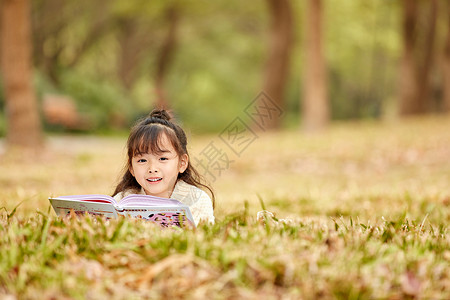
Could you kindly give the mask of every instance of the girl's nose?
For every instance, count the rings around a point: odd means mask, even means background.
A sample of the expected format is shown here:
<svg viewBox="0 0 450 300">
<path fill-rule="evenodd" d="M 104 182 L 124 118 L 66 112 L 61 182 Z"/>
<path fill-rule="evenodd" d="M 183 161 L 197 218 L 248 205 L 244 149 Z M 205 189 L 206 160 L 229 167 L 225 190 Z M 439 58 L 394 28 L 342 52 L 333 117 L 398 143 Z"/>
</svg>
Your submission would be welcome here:
<svg viewBox="0 0 450 300">
<path fill-rule="evenodd" d="M 152 166 L 150 166 L 148 170 L 149 173 L 157 173 L 158 171 L 156 167 Z"/>
</svg>

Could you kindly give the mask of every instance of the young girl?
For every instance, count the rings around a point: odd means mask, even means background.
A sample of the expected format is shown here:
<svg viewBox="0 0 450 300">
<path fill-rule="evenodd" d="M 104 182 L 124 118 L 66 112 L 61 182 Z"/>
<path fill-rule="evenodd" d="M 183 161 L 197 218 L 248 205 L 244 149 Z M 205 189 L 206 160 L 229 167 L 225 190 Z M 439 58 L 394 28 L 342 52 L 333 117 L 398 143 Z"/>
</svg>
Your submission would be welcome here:
<svg viewBox="0 0 450 300">
<path fill-rule="evenodd" d="M 128 158 L 123 177 L 117 186 L 112 196 L 119 201 L 124 197 L 130 194 L 144 194 L 175 199 L 189 206 L 196 225 L 201 221 L 214 223 L 213 207 L 214 203 L 214 195 L 210 187 L 200 182 L 200 175 L 189 162 L 189 157 L 187 149 L 187 140 L 186 135 L 182 128 L 170 121 L 170 115 L 164 110 L 153 110 L 148 117 L 137 123 L 132 129 L 127 142 Z M 210 191 L 213 201 L 208 195 L 201 187 L 205 188 Z"/>
</svg>

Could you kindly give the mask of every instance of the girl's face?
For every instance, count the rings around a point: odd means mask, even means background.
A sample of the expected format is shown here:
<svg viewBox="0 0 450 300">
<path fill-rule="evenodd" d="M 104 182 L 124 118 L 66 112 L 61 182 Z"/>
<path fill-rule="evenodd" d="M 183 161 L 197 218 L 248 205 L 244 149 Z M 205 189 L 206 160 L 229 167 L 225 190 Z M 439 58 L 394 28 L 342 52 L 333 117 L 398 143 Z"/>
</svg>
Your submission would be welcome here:
<svg viewBox="0 0 450 300">
<path fill-rule="evenodd" d="M 188 165 L 188 157 L 186 153 L 179 157 L 174 148 L 166 136 L 162 134 L 160 142 L 160 146 L 163 151 L 157 154 L 149 153 L 133 156 L 130 171 L 147 195 L 156 196 L 166 198 L 170 198 L 171 195 L 177 180 L 178 174 L 184 172 Z"/>
</svg>

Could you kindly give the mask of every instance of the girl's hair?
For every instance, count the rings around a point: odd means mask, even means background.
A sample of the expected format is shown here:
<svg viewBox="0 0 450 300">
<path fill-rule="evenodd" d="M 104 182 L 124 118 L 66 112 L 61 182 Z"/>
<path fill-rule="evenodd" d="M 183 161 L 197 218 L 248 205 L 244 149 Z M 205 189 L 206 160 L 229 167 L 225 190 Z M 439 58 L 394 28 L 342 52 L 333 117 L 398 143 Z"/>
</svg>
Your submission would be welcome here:
<svg viewBox="0 0 450 300">
<path fill-rule="evenodd" d="M 125 190 L 131 190 L 136 192 L 140 191 L 141 187 L 130 171 L 132 163 L 132 158 L 137 155 L 148 153 L 162 153 L 164 149 L 160 148 L 162 139 L 165 135 L 172 145 L 179 157 L 185 154 L 189 156 L 187 149 L 187 140 L 186 135 L 182 128 L 176 124 L 170 121 L 171 117 L 166 110 L 158 110 L 154 109 L 146 118 L 139 120 L 131 130 L 127 143 L 127 153 L 128 159 L 124 171 L 124 175 L 114 191 L 113 196 Z M 215 198 L 213 190 L 207 185 L 202 182 L 202 177 L 189 162 L 186 170 L 182 173 L 178 173 L 178 180 L 182 180 L 189 184 L 193 185 L 199 188 L 206 188 L 211 194 L 214 208 L 215 202 Z"/>
</svg>

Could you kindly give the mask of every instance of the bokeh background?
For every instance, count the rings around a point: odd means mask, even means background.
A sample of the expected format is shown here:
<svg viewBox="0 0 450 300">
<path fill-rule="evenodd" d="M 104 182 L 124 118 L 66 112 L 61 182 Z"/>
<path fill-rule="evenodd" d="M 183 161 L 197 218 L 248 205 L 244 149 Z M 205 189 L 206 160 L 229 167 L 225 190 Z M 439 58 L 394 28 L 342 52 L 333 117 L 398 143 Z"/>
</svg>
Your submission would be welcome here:
<svg viewBox="0 0 450 300">
<path fill-rule="evenodd" d="M 32 72 L 31 76 L 21 76 L 22 80 L 32 80 L 31 88 L 38 104 L 35 108 L 39 113 L 45 132 L 70 131 L 93 133 L 127 130 L 136 118 L 149 112 L 153 107 L 165 105 L 173 110 L 186 127 L 195 132 L 219 132 L 263 90 L 286 111 L 280 127 L 297 127 L 314 112 L 305 109 L 305 101 L 317 106 L 323 101 L 327 107 L 324 118 L 331 120 L 374 119 L 404 115 L 448 111 L 449 26 L 448 1 L 391 1 L 387 0 L 349 1 L 324 0 L 320 1 L 253 1 L 249 4 L 238 1 L 170 1 L 106 0 L 96 1 L 18 0 L 2 2 L 2 49 L 3 53 L 0 134 L 7 135 L 7 105 L 9 85 L 14 72 Z M 14 47 L 24 50 L 24 59 L 31 59 L 24 71 L 11 63 L 11 55 L 18 54 Z M 308 90 L 325 90 L 317 95 Z"/>
<path fill-rule="evenodd" d="M 2 188 L 12 199 L 37 197 L 44 204 L 48 194 L 93 193 L 110 193 L 124 160 L 123 149 L 128 131 L 134 122 L 157 106 L 169 109 L 187 132 L 192 143 L 191 160 L 226 199 L 234 198 L 241 205 L 247 198 L 258 204 L 261 197 L 276 203 L 280 199 L 293 203 L 320 200 L 328 204 L 337 193 L 346 199 L 349 189 L 352 200 L 373 184 L 373 192 L 364 196 L 378 195 L 393 185 L 396 194 L 411 193 L 411 186 L 406 178 L 411 170 L 437 184 L 431 190 L 415 188 L 429 197 L 444 189 L 448 181 L 448 131 L 450 104 L 450 4 L 444 0 L 373 0 L 339 1 L 335 0 L 199 1 L 82 0 L 74 1 L 46 0 L 2 0 L 1 7 L 0 157 L 3 169 Z M 18 149 L 32 149 L 40 155 L 29 168 L 34 171 L 24 173 L 25 163 L 18 158 Z M 265 113 L 265 123 L 259 127 L 257 117 Z M 329 211 L 337 211 L 338 203 L 334 203 Z M 5 206 L 13 208 L 14 200 Z"/>
</svg>

